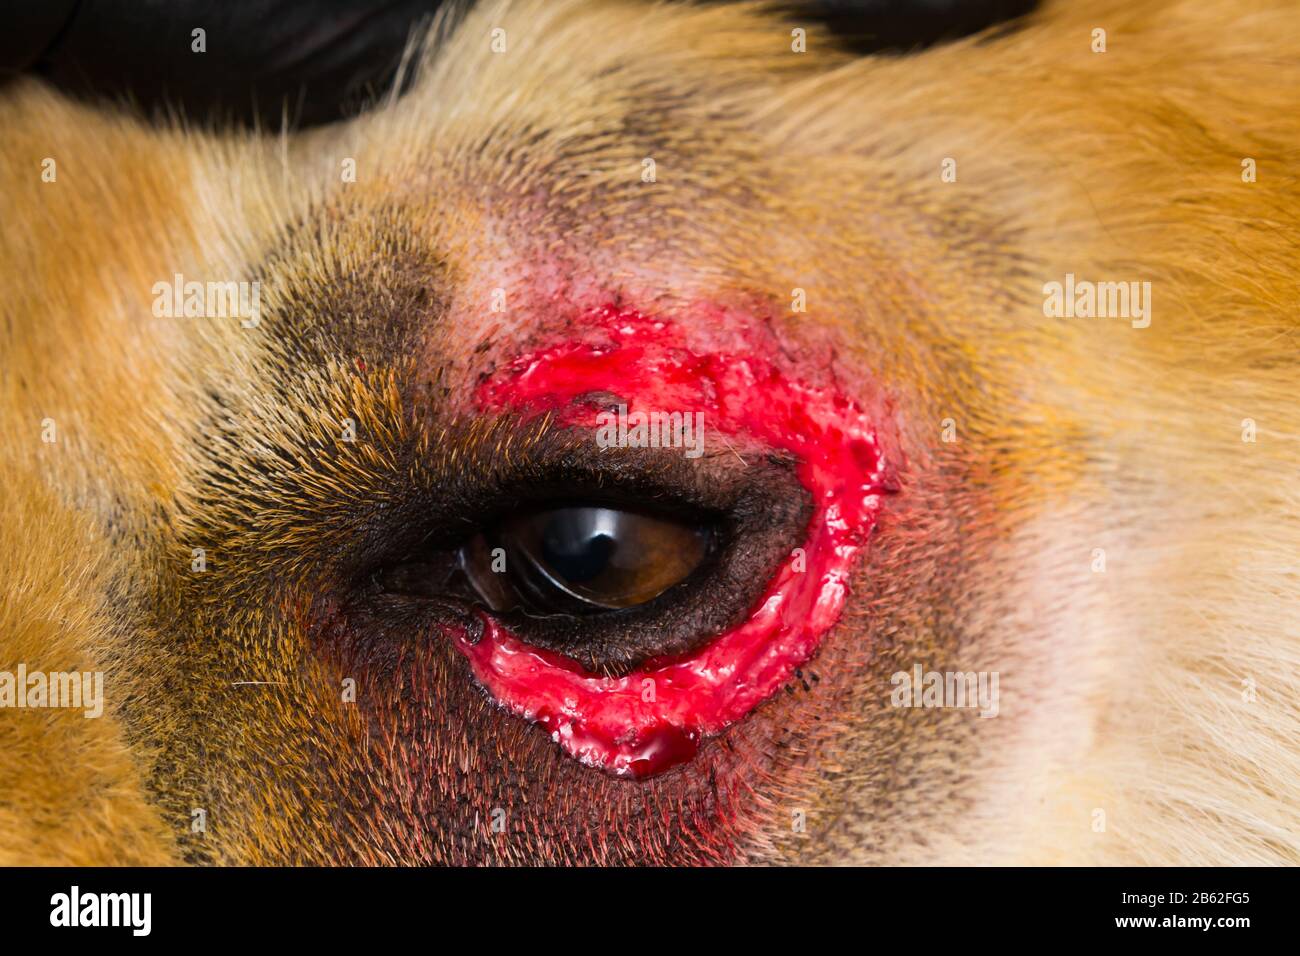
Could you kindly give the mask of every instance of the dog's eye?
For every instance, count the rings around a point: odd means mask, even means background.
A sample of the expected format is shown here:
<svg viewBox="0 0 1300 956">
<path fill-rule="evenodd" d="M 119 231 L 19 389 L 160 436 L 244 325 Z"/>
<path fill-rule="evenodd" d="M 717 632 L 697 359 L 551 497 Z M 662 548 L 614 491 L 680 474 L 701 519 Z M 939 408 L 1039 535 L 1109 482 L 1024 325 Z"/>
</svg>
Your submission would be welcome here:
<svg viewBox="0 0 1300 956">
<path fill-rule="evenodd" d="M 603 506 L 573 505 L 513 514 L 469 542 L 462 550 L 461 564 L 479 597 L 494 611 L 520 610 L 540 614 L 591 614 L 643 605 L 691 576 L 707 557 L 714 536 L 709 526 L 680 521 L 664 516 Z"/>
<path fill-rule="evenodd" d="M 563 432 L 529 456 L 493 454 L 489 460 L 463 462 L 454 482 L 444 482 L 385 513 L 376 533 L 361 540 L 374 551 L 359 567 L 348 615 L 355 633 L 377 634 L 399 622 L 406 632 L 464 631 L 466 621 L 490 622 L 529 646 L 568 658 L 592 673 L 624 674 L 646 662 L 690 655 L 745 619 L 808 528 L 813 503 L 788 461 L 764 458 L 692 460 L 664 449 L 628 449 L 616 455 L 599 449 L 580 432 Z M 511 466 L 507 474 L 493 473 L 504 462 Z"/>
<path fill-rule="evenodd" d="M 479 528 L 453 545 L 425 547 L 419 554 L 378 571 L 379 592 L 408 610 L 426 607 L 433 620 L 467 621 L 477 605 L 525 643 L 576 659 L 586 667 L 608 673 L 627 670 L 648 659 L 680 654 L 700 647 L 748 610 L 780 556 L 778 540 L 797 533 L 803 509 L 775 502 L 751 515 L 705 509 L 663 493 L 616 501 L 607 488 L 589 498 L 540 499 L 473 522 Z M 391 620 L 396 606 L 382 601 L 370 611 L 372 621 Z"/>
</svg>

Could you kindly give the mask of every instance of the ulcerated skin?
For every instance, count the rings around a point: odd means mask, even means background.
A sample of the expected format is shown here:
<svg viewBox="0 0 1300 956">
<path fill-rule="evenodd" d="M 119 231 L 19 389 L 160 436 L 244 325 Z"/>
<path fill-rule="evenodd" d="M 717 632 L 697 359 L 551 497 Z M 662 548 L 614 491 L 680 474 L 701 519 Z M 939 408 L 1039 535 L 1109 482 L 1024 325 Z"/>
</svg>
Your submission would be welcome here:
<svg viewBox="0 0 1300 956">
<path fill-rule="evenodd" d="M 31 80 L 4 91 L 0 437 L 0 668 L 106 670 L 107 716 L 56 712 L 0 712 L 0 861 L 56 863 L 1296 862 L 1297 846 L 1294 586 L 1294 357 L 1297 117 L 1285 93 L 1300 81 L 1300 16 L 1285 4 L 1108 3 L 1086 12 L 1050 3 L 1017 31 L 888 60 L 846 57 L 812 30 L 807 54 L 790 51 L 790 22 L 751 10 L 527 2 L 481 5 L 433 43 L 410 95 L 342 127 L 277 139 L 158 128 L 68 102 Z M 359 580 L 404 524 L 455 506 L 481 476 L 526 463 L 554 434 L 474 416 L 464 396 L 499 364 L 577 326 L 583 309 L 613 299 L 687 324 L 718 347 L 763 343 L 809 376 L 850 391 L 875 417 L 898 482 L 856 574 L 844 616 L 798 679 L 677 772 L 635 783 L 591 772 L 484 697 L 434 625 L 408 607 L 357 608 Z M 1066 275 L 1153 282 L 1153 321 L 1046 319 L 1041 286 Z M 1000 714 L 890 707 L 890 674 L 913 667 L 1000 673 Z M 155 318 L 151 288 L 175 275 L 260 281 L 263 321 Z M 708 316 L 746 314 L 763 333 Z M 507 29 L 507 52 L 492 53 L 490 31 Z M 1258 181 L 1241 181 L 1242 158 L 1257 159 Z M 1107 53 L 1089 48 L 1095 27 L 1108 30 Z M 345 417 L 358 423 L 356 443 L 338 439 Z M 487 308 L 494 289 L 507 290 L 505 313 Z M 192 549 L 206 549 L 207 571 L 191 572 Z M 39 178 L 45 157 L 57 160 L 57 182 Z M 808 311 L 791 312 L 792 289 L 806 291 Z"/>
</svg>

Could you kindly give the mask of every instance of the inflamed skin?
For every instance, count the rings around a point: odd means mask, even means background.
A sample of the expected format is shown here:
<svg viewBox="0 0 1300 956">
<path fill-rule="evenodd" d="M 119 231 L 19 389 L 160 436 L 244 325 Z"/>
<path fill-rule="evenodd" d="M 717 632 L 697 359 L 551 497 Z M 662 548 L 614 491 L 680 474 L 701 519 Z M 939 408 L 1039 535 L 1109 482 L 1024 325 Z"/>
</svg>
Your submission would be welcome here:
<svg viewBox="0 0 1300 956">
<path fill-rule="evenodd" d="M 477 400 L 483 411 L 513 411 L 531 415 L 553 412 L 567 426 L 593 426 L 599 408 L 581 400 L 588 394 L 617 394 L 631 412 L 670 408 L 698 409 L 720 436 L 746 439 L 797 458 L 797 476 L 813 498 L 815 510 L 804 539 L 780 568 L 747 619 L 694 653 L 678 659 L 654 661 L 617 678 L 589 673 L 576 661 L 526 644 L 487 614 L 482 639 L 457 639 L 478 680 L 507 709 L 546 728 L 565 751 L 585 763 L 619 775 L 642 777 L 661 772 L 693 757 L 702 737 L 723 731 L 777 691 L 814 652 L 844 606 L 850 571 L 876 520 L 885 486 L 885 464 L 870 420 L 850 396 L 789 377 L 760 355 L 694 351 L 682 327 L 607 305 L 583 322 L 595 333 L 519 357 L 478 388 Z"/>
</svg>

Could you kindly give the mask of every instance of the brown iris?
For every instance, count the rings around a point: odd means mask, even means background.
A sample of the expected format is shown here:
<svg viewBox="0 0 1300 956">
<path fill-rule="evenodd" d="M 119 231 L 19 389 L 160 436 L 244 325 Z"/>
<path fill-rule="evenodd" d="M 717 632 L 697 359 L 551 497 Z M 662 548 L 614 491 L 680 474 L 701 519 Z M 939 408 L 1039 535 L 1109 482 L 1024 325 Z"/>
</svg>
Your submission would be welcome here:
<svg viewBox="0 0 1300 956">
<path fill-rule="evenodd" d="M 462 553 L 462 566 L 481 599 L 496 612 L 517 608 L 542 614 L 588 614 L 643 605 L 690 576 L 706 557 L 710 544 L 710 529 L 648 513 L 595 506 L 569 506 L 522 513 L 511 517 L 467 544 Z"/>
</svg>

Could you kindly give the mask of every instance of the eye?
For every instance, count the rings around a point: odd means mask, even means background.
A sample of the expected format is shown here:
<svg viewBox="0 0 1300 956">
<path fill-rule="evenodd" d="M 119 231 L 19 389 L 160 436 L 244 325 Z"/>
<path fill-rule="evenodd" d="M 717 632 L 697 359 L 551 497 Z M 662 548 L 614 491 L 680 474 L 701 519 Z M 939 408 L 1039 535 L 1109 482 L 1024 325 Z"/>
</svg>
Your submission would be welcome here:
<svg viewBox="0 0 1300 956">
<path fill-rule="evenodd" d="M 351 633 L 358 641 L 396 630 L 406 634 L 478 632 L 487 618 L 523 643 L 572 660 L 590 673 L 624 674 L 648 661 L 675 659 L 694 652 L 745 619 L 775 573 L 807 531 L 813 504 L 788 461 L 776 458 L 714 458 L 695 461 L 662 449 L 629 449 L 613 457 L 580 432 L 558 431 L 527 455 L 498 453 L 499 443 L 486 444 L 483 461 L 459 459 L 456 482 L 440 484 L 385 513 L 373 536 L 361 543 L 374 556 L 358 562 L 353 594 L 346 604 Z"/>
<path fill-rule="evenodd" d="M 477 536 L 462 549 L 461 564 L 479 597 L 494 611 L 522 610 L 539 614 L 593 614 L 643 605 L 690 577 L 708 557 L 713 537 L 711 527 L 642 512 L 601 506 L 575 505 L 521 513 L 508 517 L 486 533 Z"/>
</svg>

